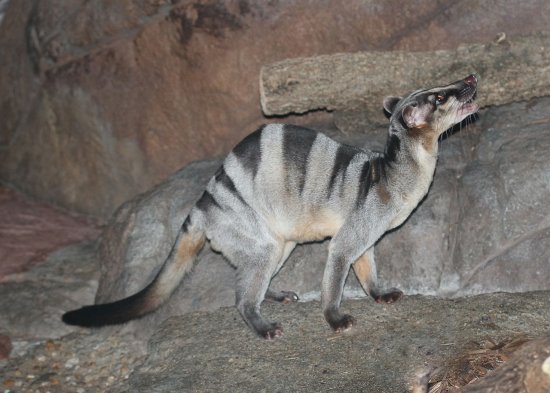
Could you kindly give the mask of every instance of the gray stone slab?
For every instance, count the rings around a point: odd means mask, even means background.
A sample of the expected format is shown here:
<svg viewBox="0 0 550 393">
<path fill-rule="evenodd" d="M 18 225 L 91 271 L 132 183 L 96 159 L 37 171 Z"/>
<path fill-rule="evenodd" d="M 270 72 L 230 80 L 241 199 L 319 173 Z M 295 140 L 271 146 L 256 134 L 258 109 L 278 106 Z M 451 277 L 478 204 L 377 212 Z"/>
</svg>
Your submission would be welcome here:
<svg viewBox="0 0 550 393">
<path fill-rule="evenodd" d="M 196 312 L 167 320 L 149 341 L 149 357 L 130 377 L 127 385 L 116 392 L 305 392 L 326 391 L 407 393 L 409 384 L 420 370 L 440 365 L 446 360 L 461 353 L 472 341 L 484 340 L 488 337 L 496 341 L 513 337 L 520 333 L 537 336 L 546 334 L 550 328 L 550 291 L 519 294 L 492 294 L 456 299 L 442 299 L 420 296 L 411 296 L 391 306 L 381 306 L 369 300 L 352 300 L 344 302 L 344 309 L 357 317 L 358 325 L 345 334 L 334 334 L 323 320 L 320 305 L 316 302 L 294 304 L 287 306 L 270 303 L 265 306 L 265 315 L 284 324 L 285 334 L 281 339 L 270 342 L 254 337 L 234 308 L 223 308 L 211 313 Z"/>
<path fill-rule="evenodd" d="M 0 282 L 0 333 L 7 335 L 15 344 L 61 337 L 75 330 L 75 327 L 65 325 L 61 320 L 61 315 L 67 310 L 92 301 L 97 288 L 97 282 L 99 266 L 95 258 L 96 242 L 86 242 L 65 247 L 51 254 L 46 261 L 39 265 L 29 272 L 10 276 L 8 281 Z"/>
</svg>

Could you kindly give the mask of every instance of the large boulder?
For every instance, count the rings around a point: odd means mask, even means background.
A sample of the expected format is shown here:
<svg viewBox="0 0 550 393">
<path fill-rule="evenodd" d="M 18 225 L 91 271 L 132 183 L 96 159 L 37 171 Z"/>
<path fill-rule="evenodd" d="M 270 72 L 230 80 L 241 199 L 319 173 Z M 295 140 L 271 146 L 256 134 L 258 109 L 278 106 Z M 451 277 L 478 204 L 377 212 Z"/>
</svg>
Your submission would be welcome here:
<svg viewBox="0 0 550 393">
<path fill-rule="evenodd" d="M 375 248 L 381 282 L 386 286 L 397 286 L 409 294 L 418 293 L 452 296 L 497 291 L 518 291 L 547 289 L 550 281 L 550 223 L 545 203 L 550 190 L 550 163 L 544 158 L 550 156 L 550 137 L 547 120 L 550 114 L 550 97 L 490 109 L 481 114 L 481 120 L 441 142 L 439 163 L 433 185 L 426 199 L 403 226 L 385 236 Z M 159 186 L 127 203 L 120 208 L 103 234 L 99 254 L 103 269 L 96 301 L 105 302 L 121 298 L 138 291 L 152 279 L 169 252 L 178 230 L 191 206 L 200 196 L 205 185 L 222 161 L 217 159 L 193 163 Z M 167 316 L 195 310 L 207 310 L 234 303 L 234 270 L 206 246 L 193 273 L 179 288 L 165 306 L 151 315 L 127 325 L 129 329 L 148 333 Z M 328 242 L 298 246 L 272 283 L 275 288 L 295 291 L 305 300 L 318 299 Z M 362 294 L 353 273 L 348 276 L 347 293 L 353 296 Z M 338 135 L 340 139 L 357 140 L 362 133 L 356 127 Z M 379 147 L 385 130 L 379 129 L 370 135 Z M 358 126 L 357 122 L 341 122 Z"/>
<path fill-rule="evenodd" d="M 409 392 L 408 385 L 416 385 L 415 393 L 426 392 L 422 385 L 429 380 L 431 389 L 465 386 L 459 392 L 510 393 L 547 393 L 550 382 L 546 359 L 550 354 L 550 307 L 550 291 L 520 294 L 500 293 L 453 299 L 444 299 L 425 296 L 411 296 L 394 305 L 384 306 L 367 299 L 344 301 L 343 308 L 357 317 L 358 323 L 352 330 L 343 334 L 335 334 L 324 321 L 317 302 L 290 304 L 268 304 L 264 309 L 265 316 L 282 323 L 286 333 L 282 338 L 269 342 L 256 338 L 233 307 L 207 312 L 196 312 L 168 319 L 158 328 L 146 347 L 132 336 L 110 335 L 106 338 L 103 332 L 82 330 L 61 338 L 39 343 L 24 356 L 0 362 L 0 380 L 5 392 L 84 392 L 88 393 L 187 392 L 314 392 L 318 391 L 357 392 Z"/>
<path fill-rule="evenodd" d="M 386 235 L 378 244 L 377 253 L 380 277 L 386 286 L 398 286 L 407 292 L 453 296 L 498 291 L 524 291 L 550 288 L 550 217 L 545 206 L 550 192 L 550 164 L 546 158 L 550 153 L 550 138 L 548 121 L 550 97 L 492 108 L 480 114 L 480 121 L 441 142 L 439 163 L 431 190 L 425 200 L 403 227 Z"/>
<path fill-rule="evenodd" d="M 461 386 L 488 373 L 486 384 L 482 378 L 476 384 L 486 389 L 465 388 L 459 392 L 510 393 L 514 392 L 539 393 L 548 391 L 550 375 L 545 375 L 541 366 L 550 353 L 550 339 L 547 334 L 550 326 L 549 292 L 524 294 L 489 294 L 457 299 L 445 299 L 417 296 L 410 297 L 395 305 L 385 306 L 362 300 L 344 302 L 345 309 L 357 317 L 358 322 L 351 332 L 335 335 L 323 321 L 318 303 L 266 306 L 266 314 L 274 320 L 280 321 L 286 330 L 283 338 L 268 343 L 255 338 L 233 309 L 222 309 L 212 313 L 197 313 L 168 319 L 155 333 L 149 342 L 148 357 L 115 392 L 289 392 L 409 392 L 411 383 L 428 370 L 437 368 L 431 387 L 441 380 L 444 386 Z M 515 354 L 508 344 L 515 339 L 517 343 L 521 337 L 518 333 L 543 339 L 528 344 Z M 508 360 L 506 364 L 493 372 L 488 371 Z"/>
<path fill-rule="evenodd" d="M 107 218 L 121 203 L 146 190 L 190 161 L 226 152 L 239 140 L 263 121 L 258 101 L 258 74 L 262 65 L 286 58 L 363 50 L 428 50 L 454 48 L 462 43 L 491 41 L 498 32 L 505 31 L 510 36 L 545 29 L 548 21 L 540 10 L 547 6 L 545 0 L 529 0 L 519 3 L 490 0 L 401 2 L 353 1 L 311 1 L 211 0 L 171 1 L 165 0 L 111 1 L 11 0 L 0 27 L 0 119 L 0 179 L 16 186 L 29 194 L 73 210 Z"/>
<path fill-rule="evenodd" d="M 96 257 L 96 250 L 97 242 L 77 243 L 60 249 L 50 255 L 44 263 L 34 267 L 31 271 L 24 274 L 12 275 L 0 284 L 0 359 L 1 357 L 2 337 L 7 338 L 13 342 L 13 351 L 10 356 L 17 356 L 23 353 L 31 346 L 42 340 L 59 338 L 76 330 L 74 326 L 69 326 L 61 322 L 61 316 L 66 310 L 92 301 L 97 289 L 99 268 Z"/>
<path fill-rule="evenodd" d="M 0 187 L 0 234 L 0 283 L 5 280 L 9 280 L 9 276 L 29 270 L 33 266 L 43 261 L 52 252 L 64 246 L 80 241 L 94 239 L 102 232 L 91 222 L 83 220 L 78 217 L 74 217 L 45 204 L 34 201 L 12 190 Z"/>
</svg>

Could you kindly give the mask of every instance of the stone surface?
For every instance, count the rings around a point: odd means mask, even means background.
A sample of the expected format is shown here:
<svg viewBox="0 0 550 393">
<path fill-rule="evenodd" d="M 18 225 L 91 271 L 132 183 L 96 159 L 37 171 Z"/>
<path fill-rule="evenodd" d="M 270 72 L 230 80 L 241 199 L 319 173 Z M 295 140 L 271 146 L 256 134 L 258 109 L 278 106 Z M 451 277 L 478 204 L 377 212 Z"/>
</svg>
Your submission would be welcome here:
<svg viewBox="0 0 550 393">
<path fill-rule="evenodd" d="M 63 246 L 80 241 L 95 239 L 100 233 L 99 228 L 92 222 L 79 217 L 72 216 L 45 204 L 33 201 L 19 193 L 9 189 L 0 187 L 0 234 L 0 282 L 7 279 L 10 274 L 17 274 L 28 270 L 33 266 L 46 259 L 48 254 Z"/>
<path fill-rule="evenodd" d="M 453 264 L 461 264 L 460 274 L 463 288 L 470 293 L 506 287 L 511 291 L 532 289 L 535 285 L 540 289 L 550 286 L 548 269 L 550 265 L 550 213 L 546 201 L 550 192 L 550 164 L 546 158 L 550 153 L 550 113 L 549 109 L 550 98 L 498 109 L 489 113 L 481 122 L 487 131 L 482 134 L 473 160 L 465 167 L 458 184 L 458 203 L 463 209 L 457 225 L 456 247 Z M 520 117 L 523 127 L 517 127 L 518 118 L 513 118 L 512 113 Z"/>
<path fill-rule="evenodd" d="M 385 286 L 397 286 L 409 293 L 437 294 L 447 296 L 497 291 L 520 291 L 549 288 L 550 276 L 550 253 L 549 240 L 550 217 L 545 206 L 550 189 L 550 166 L 545 158 L 550 154 L 549 111 L 550 97 L 491 108 L 481 113 L 478 121 L 440 142 L 440 156 L 433 184 L 426 199 L 401 228 L 386 235 L 375 248 L 380 277 Z M 379 141 L 383 130 L 367 125 L 358 114 L 338 113 L 335 122 L 352 139 L 358 139 L 361 135 Z"/>
<path fill-rule="evenodd" d="M 0 0 L 0 23 L 1 23 L 5 13 L 5 11 L 7 7 L 9 0 Z"/>
<path fill-rule="evenodd" d="M 92 301 L 97 288 L 98 266 L 95 253 L 96 246 L 94 242 L 88 242 L 65 247 L 50 255 L 45 262 L 35 267 L 29 272 L 9 276 L 9 280 L 0 283 L 0 334 L 8 336 L 12 341 L 14 349 L 14 355 L 19 355 L 35 342 L 41 340 L 62 337 L 76 329 L 61 322 L 61 315 L 67 310 Z"/>
<path fill-rule="evenodd" d="M 225 152 L 263 121 L 258 102 L 259 70 L 262 65 L 293 57 L 365 50 L 420 50 L 453 49 L 462 43 L 487 42 L 504 30 L 512 43 L 516 35 L 546 29 L 548 20 L 540 10 L 547 6 L 545 0 L 516 2 L 492 0 L 444 1 L 386 2 L 355 0 L 345 2 L 301 0 L 266 1 L 206 0 L 171 2 L 166 0 L 100 1 L 21 0 L 10 2 L 0 28 L 0 47 L 5 55 L 0 58 L 0 178 L 33 196 L 73 210 L 106 218 L 122 203 L 138 193 L 146 190 L 192 160 Z"/>
<path fill-rule="evenodd" d="M 359 323 L 353 330 L 341 335 L 332 333 L 324 321 L 318 302 L 283 305 L 271 303 L 266 305 L 266 315 L 283 323 L 286 335 L 270 343 L 253 336 L 234 308 L 225 308 L 210 312 L 197 312 L 167 320 L 149 342 L 147 359 L 143 359 L 144 347 L 131 336 L 114 334 L 107 336 L 105 330 L 81 330 L 60 338 L 40 342 L 25 355 L 0 362 L 0 384 L 6 392 L 47 391 L 58 393 L 91 392 L 247 392 L 310 391 L 369 392 L 406 392 L 409 384 L 417 381 L 417 376 L 435 369 L 444 369 L 469 355 L 488 341 L 494 343 L 510 342 L 525 334 L 533 338 L 542 337 L 536 351 L 527 351 L 530 356 L 540 353 L 548 341 L 550 292 L 481 295 L 473 297 L 449 300 L 420 296 L 406 297 L 403 302 L 388 306 L 377 305 L 369 299 L 346 301 L 343 306 L 358 318 Z M 532 380 L 541 374 L 524 374 L 521 368 L 515 379 Z M 506 362 L 491 375 L 511 369 Z M 518 364 L 514 353 L 509 361 L 511 366 Z M 485 377 L 475 384 L 483 384 Z"/>
<path fill-rule="evenodd" d="M 334 334 L 323 320 L 319 304 L 315 302 L 288 305 L 268 304 L 265 314 L 283 324 L 285 336 L 272 342 L 254 338 L 234 308 L 227 308 L 211 313 L 194 313 L 167 320 L 149 341 L 149 354 L 144 363 L 130 377 L 127 385 L 117 392 L 215 392 L 288 392 L 336 391 L 343 392 L 406 392 L 415 375 L 420 371 L 439 366 L 466 351 L 469 344 L 490 338 L 496 342 L 524 333 L 534 337 L 547 334 L 550 327 L 549 292 L 517 294 L 495 294 L 450 300 L 418 296 L 408 297 L 394 305 L 382 306 L 368 300 L 346 301 L 343 308 L 358 318 L 358 324 L 347 334 Z"/>
<path fill-rule="evenodd" d="M 546 77 L 550 58 L 547 50 L 550 46 L 550 33 L 538 33 L 509 41 L 461 46 L 456 50 L 429 52 L 412 52 L 398 51 L 345 53 L 307 58 L 291 59 L 262 67 L 260 78 L 260 86 L 262 109 L 266 115 L 284 115 L 290 113 L 302 113 L 318 109 L 335 110 L 349 110 L 359 108 L 370 111 L 371 119 L 380 121 L 383 117 L 380 104 L 387 95 L 403 95 L 419 88 L 445 85 L 473 73 L 480 75 L 481 80 L 477 101 L 480 106 L 497 105 L 544 96 L 550 94 L 550 83 Z"/>
<path fill-rule="evenodd" d="M 479 121 L 442 141 L 440 148 L 440 160 L 433 185 L 426 199 L 402 227 L 386 235 L 375 248 L 380 280 L 384 287 L 397 287 L 409 294 L 417 293 L 452 296 L 498 291 L 520 291 L 549 289 L 550 277 L 549 217 L 544 205 L 550 191 L 549 164 L 545 158 L 550 155 L 548 125 L 550 97 L 526 102 L 492 108 L 482 113 Z M 193 163 L 156 188 L 123 205 L 103 234 L 99 256 L 102 272 L 96 301 L 100 303 L 119 299 L 139 291 L 153 278 L 168 254 L 178 230 L 191 206 L 200 196 L 205 185 L 220 163 L 219 159 Z M 164 307 L 152 314 L 124 326 L 124 330 L 137 331 L 145 338 L 164 318 L 194 310 L 209 310 L 234 303 L 234 272 L 221 255 L 213 252 L 206 246 L 199 256 L 198 263 L 190 277 L 186 278 Z M 303 300 L 318 299 L 321 280 L 326 259 L 328 242 L 298 246 L 271 284 L 275 289 L 296 291 Z M 379 144 L 381 130 L 365 134 L 348 128 L 339 139 L 359 140 L 361 136 L 371 136 Z M 351 272 L 347 284 L 347 296 L 365 296 Z"/>
<path fill-rule="evenodd" d="M 137 197 L 121 206 L 114 215 L 101 237 L 98 252 L 98 259 L 101 264 L 101 276 L 96 301 L 100 303 L 121 298 L 138 291 L 153 278 L 167 256 L 187 213 L 203 192 L 207 182 L 217 169 L 221 162 L 218 158 L 191 164 L 154 189 Z M 233 291 L 231 287 L 233 271 L 220 255 L 206 250 L 201 255 L 201 263 L 196 267 L 192 276 L 174 294 L 164 307 L 153 314 L 126 325 L 146 336 L 152 332 L 151 328 L 159 323 L 169 315 L 180 314 L 191 309 L 211 309 L 232 303 Z"/>
<path fill-rule="evenodd" d="M 0 360 L 8 358 L 10 354 L 12 349 L 12 345 L 11 340 L 8 336 L 0 334 Z"/>
<path fill-rule="evenodd" d="M 13 357 L 3 364 L 0 362 L 0 385 L 3 393 L 35 392 L 68 393 L 78 393 L 82 392 L 91 393 L 110 391 L 114 386 L 124 386 L 129 374 L 142 360 L 145 353 L 142 343 L 126 336 L 112 335 L 107 337 L 96 332 L 82 332 L 71 333 L 59 339 L 52 339 L 38 342 L 25 356 Z"/>
</svg>

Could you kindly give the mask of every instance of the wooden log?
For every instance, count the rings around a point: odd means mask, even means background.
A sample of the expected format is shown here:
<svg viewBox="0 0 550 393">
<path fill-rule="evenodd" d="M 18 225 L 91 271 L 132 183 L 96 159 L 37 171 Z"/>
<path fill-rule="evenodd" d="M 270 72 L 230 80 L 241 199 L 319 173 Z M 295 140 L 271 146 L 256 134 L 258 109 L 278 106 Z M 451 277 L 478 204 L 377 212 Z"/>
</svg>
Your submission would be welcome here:
<svg viewBox="0 0 550 393">
<path fill-rule="evenodd" d="M 519 338 L 508 343 L 501 343 L 489 349 L 481 349 L 472 351 L 456 359 L 451 359 L 449 364 L 436 371 L 434 377 L 427 374 L 420 377 L 417 382 L 412 385 L 411 393 L 438 393 L 442 392 L 459 393 L 545 393 L 550 391 L 550 335 L 529 341 Z M 435 378 L 438 382 L 434 383 L 429 381 Z"/>
<path fill-rule="evenodd" d="M 550 337 L 539 339 L 527 344 L 512 355 L 511 358 L 498 368 L 484 377 L 470 384 L 463 387 L 459 392 L 464 393 L 514 393 L 518 392 L 531 393 L 544 393 L 550 391 L 550 372 L 547 366 L 550 361 Z"/>
<path fill-rule="evenodd" d="M 503 36 L 491 43 L 485 44 L 464 45 L 455 50 L 444 50 L 428 52 L 376 52 L 346 53 L 306 58 L 291 59 L 264 66 L 260 74 L 260 85 L 261 103 L 264 114 L 273 115 L 299 114 L 314 110 L 367 110 L 382 114 L 382 99 L 389 95 L 402 95 L 419 88 L 449 83 L 476 72 L 481 78 L 478 97 L 480 106 L 498 105 L 550 94 L 550 30 L 527 36 L 508 39 Z"/>
</svg>

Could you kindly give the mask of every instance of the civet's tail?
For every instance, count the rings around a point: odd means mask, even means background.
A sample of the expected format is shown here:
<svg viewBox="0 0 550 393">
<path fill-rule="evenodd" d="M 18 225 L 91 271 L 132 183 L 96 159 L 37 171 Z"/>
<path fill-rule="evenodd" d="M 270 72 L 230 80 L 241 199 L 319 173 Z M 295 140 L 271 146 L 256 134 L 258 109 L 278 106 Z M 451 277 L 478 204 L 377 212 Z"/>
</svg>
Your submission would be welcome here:
<svg viewBox="0 0 550 393">
<path fill-rule="evenodd" d="M 88 327 L 97 327 L 122 323 L 140 317 L 153 311 L 169 298 L 184 276 L 191 268 L 198 252 L 202 249 L 205 242 L 204 231 L 191 228 L 189 216 L 185 222 L 169 255 L 158 274 L 150 284 L 138 293 L 124 299 L 110 303 L 87 306 L 66 313 L 61 317 L 66 324 Z"/>
</svg>

